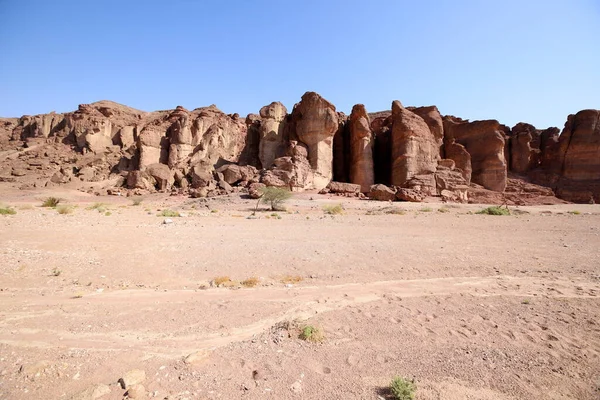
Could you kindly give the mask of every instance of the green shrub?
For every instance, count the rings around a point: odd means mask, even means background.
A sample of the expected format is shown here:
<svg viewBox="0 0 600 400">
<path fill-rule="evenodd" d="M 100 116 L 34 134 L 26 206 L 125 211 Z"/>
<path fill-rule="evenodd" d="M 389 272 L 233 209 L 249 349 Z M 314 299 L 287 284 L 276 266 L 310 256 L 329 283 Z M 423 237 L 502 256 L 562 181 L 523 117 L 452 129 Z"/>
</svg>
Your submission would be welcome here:
<svg viewBox="0 0 600 400">
<path fill-rule="evenodd" d="M 42 207 L 46 207 L 53 208 L 57 207 L 58 205 L 61 201 L 61 199 L 54 197 L 49 197 L 45 199 L 42 204 Z"/>
<path fill-rule="evenodd" d="M 335 205 L 325 205 L 323 206 L 323 210 L 325 214 L 334 215 L 338 215 L 343 213 L 344 209 L 342 205 L 341 204 L 337 204 Z"/>
<path fill-rule="evenodd" d="M 414 400 L 415 398 L 416 386 L 414 382 L 402 377 L 396 376 L 390 384 L 390 390 L 394 400 Z"/>
<path fill-rule="evenodd" d="M 441 213 L 446 213 L 450 212 L 450 209 L 447 207 L 442 207 L 437 210 L 437 211 Z"/>
<path fill-rule="evenodd" d="M 499 216 L 504 215 L 510 215 L 510 211 L 508 208 L 504 208 L 497 206 L 491 206 L 476 212 L 476 214 L 491 215 Z"/>
<path fill-rule="evenodd" d="M 423 212 L 431 212 L 434 210 L 430 207 L 425 207 L 423 208 L 422 208 L 418 211 Z"/>
<path fill-rule="evenodd" d="M 180 213 L 177 211 L 172 210 L 168 209 L 164 209 L 159 215 L 159 216 L 166 217 L 180 217 Z"/>
<path fill-rule="evenodd" d="M 299 338 L 303 340 L 315 343 L 321 343 L 324 339 L 324 335 L 321 329 L 317 327 L 311 325 L 307 325 L 301 329 L 300 333 Z"/>
<path fill-rule="evenodd" d="M 291 198 L 292 194 L 289 190 L 281 188 L 275 187 L 265 187 L 260 189 L 261 196 L 260 198 L 263 203 L 270 205 L 272 211 L 285 211 L 285 207 L 283 207 L 283 203 L 290 198 Z"/>
<path fill-rule="evenodd" d="M 16 212 L 13 208 L 9 207 L 1 207 L 0 210 L 0 215 L 12 215 L 16 214 Z"/>
<path fill-rule="evenodd" d="M 581 212 L 577 210 L 572 210 L 574 211 L 568 211 L 569 214 L 576 215 L 580 215 L 581 213 Z"/>
</svg>

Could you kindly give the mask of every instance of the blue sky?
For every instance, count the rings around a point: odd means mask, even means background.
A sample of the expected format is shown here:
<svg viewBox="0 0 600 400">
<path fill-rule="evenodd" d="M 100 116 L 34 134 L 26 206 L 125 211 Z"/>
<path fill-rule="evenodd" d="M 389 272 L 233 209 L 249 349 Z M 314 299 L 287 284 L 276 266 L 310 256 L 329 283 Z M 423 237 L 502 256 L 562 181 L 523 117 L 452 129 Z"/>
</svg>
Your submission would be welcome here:
<svg viewBox="0 0 600 400">
<path fill-rule="evenodd" d="M 78 104 L 108 99 L 147 111 L 183 106 L 189 109 L 214 104 L 227 113 L 237 112 L 246 115 L 273 101 L 282 101 L 290 110 L 305 91 L 317 91 L 348 114 L 354 104 L 363 102 L 369 111 L 387 110 L 396 98 L 406 105 L 437 105 L 441 112 L 475 120 L 493 118 L 511 126 L 522 120 L 540 127 L 563 126 L 567 115 L 585 108 L 600 108 L 600 0 L 446 0 L 430 1 L 378 0 L 364 1 L 346 0 L 140 1 L 0 0 L 0 116 L 72 111 Z"/>
</svg>

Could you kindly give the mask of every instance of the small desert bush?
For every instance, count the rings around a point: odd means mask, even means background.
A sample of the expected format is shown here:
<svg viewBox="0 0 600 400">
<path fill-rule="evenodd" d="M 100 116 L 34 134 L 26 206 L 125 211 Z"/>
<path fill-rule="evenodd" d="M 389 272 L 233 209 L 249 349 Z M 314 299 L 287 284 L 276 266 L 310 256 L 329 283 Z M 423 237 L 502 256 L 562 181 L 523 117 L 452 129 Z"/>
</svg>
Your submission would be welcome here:
<svg viewBox="0 0 600 400">
<path fill-rule="evenodd" d="M 572 210 L 574 211 L 568 211 L 569 214 L 576 215 L 580 215 L 581 213 L 581 212 L 577 210 Z"/>
<path fill-rule="evenodd" d="M 138 206 L 142 204 L 143 200 L 143 198 L 141 197 L 134 197 L 132 201 L 132 206 Z"/>
<path fill-rule="evenodd" d="M 62 205 L 57 207 L 56 208 L 57 212 L 62 215 L 64 215 L 73 213 L 74 209 L 72 206 L 66 205 Z"/>
<path fill-rule="evenodd" d="M 441 213 L 446 213 L 450 212 L 450 209 L 447 207 L 442 207 L 437 210 L 437 211 Z"/>
<path fill-rule="evenodd" d="M 430 207 L 424 207 L 419 210 L 421 212 L 431 212 L 434 210 Z"/>
<path fill-rule="evenodd" d="M 172 210 L 168 209 L 164 209 L 159 215 L 159 216 L 166 217 L 180 217 L 180 213 L 177 211 Z"/>
<path fill-rule="evenodd" d="M 53 208 L 57 207 L 58 205 L 61 201 L 61 199 L 54 197 L 49 197 L 45 199 L 42 204 L 42 207 L 46 207 Z"/>
<path fill-rule="evenodd" d="M 219 287 L 220 286 L 225 284 L 231 282 L 231 278 L 228 276 L 218 276 L 220 277 L 216 277 L 213 279 L 215 286 Z"/>
<path fill-rule="evenodd" d="M 278 219 L 282 219 L 282 218 L 279 214 L 275 213 L 272 213 L 270 216 L 273 218 Z"/>
<path fill-rule="evenodd" d="M 96 203 L 94 204 L 87 209 L 92 210 L 96 210 L 100 213 L 101 213 L 105 212 L 107 208 L 106 204 L 102 203 Z"/>
<path fill-rule="evenodd" d="M 324 338 L 323 331 L 319 328 L 311 325 L 307 325 L 301 329 L 299 337 L 302 340 L 314 343 L 318 343 L 323 342 Z"/>
<path fill-rule="evenodd" d="M 476 214 L 491 215 L 499 216 L 506 215 L 510 215 L 510 211 L 508 208 L 504 208 L 497 206 L 491 206 L 476 212 Z"/>
<path fill-rule="evenodd" d="M 58 268 L 54 268 L 52 271 L 52 276 L 53 276 L 57 277 L 61 275 L 62 272 L 63 271 Z"/>
<path fill-rule="evenodd" d="M 285 211 L 285 207 L 282 206 L 284 202 L 291 198 L 292 194 L 289 190 L 281 188 L 275 187 L 265 187 L 260 189 L 261 196 L 260 198 L 263 203 L 270 205 L 272 211 Z"/>
<path fill-rule="evenodd" d="M 303 279 L 301 276 L 285 275 L 279 280 L 284 284 L 293 284 L 301 282 Z"/>
<path fill-rule="evenodd" d="M 257 286 L 259 282 L 259 278 L 255 277 L 251 277 L 241 281 L 241 285 L 249 288 Z"/>
<path fill-rule="evenodd" d="M 0 207 L 0 215 L 12 215 L 16 214 L 16 212 L 13 208 L 9 207 Z"/>
<path fill-rule="evenodd" d="M 344 209 L 342 205 L 343 204 L 337 204 L 335 205 L 325 205 L 323 206 L 323 210 L 325 214 L 334 215 L 338 215 L 343 213 Z"/>
<path fill-rule="evenodd" d="M 393 397 L 392 398 L 396 400 L 414 400 L 415 398 L 416 386 L 413 381 L 398 376 L 394 378 L 390 384 L 390 391 Z"/>
</svg>

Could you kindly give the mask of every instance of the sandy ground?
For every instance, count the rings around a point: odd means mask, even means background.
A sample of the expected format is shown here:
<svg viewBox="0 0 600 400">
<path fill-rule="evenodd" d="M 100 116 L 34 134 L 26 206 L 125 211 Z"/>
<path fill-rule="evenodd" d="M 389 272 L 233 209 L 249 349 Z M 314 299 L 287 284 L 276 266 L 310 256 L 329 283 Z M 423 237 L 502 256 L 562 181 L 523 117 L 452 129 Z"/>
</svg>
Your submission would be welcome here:
<svg viewBox="0 0 600 400">
<path fill-rule="evenodd" d="M 0 191 L 0 201 L 17 209 L 17 215 L 0 216 L 0 399 L 90 399 L 109 390 L 101 399 L 122 399 L 125 392 L 116 381 L 130 370 L 144 370 L 143 388 L 148 398 L 171 399 L 388 399 L 387 385 L 396 374 L 415 380 L 418 400 L 441 399 L 600 399 L 600 206 L 570 205 L 513 208 L 513 216 L 475 215 L 482 205 L 392 204 L 299 193 L 287 203 L 288 212 L 259 211 L 256 219 L 247 219 L 257 201 L 232 197 L 204 200 L 154 195 L 135 206 L 129 198 L 92 196 L 76 192 Z M 42 199 L 52 194 L 74 207 L 72 214 L 62 215 L 55 210 L 39 207 Z M 257 287 L 214 287 L 214 279 L 225 276 L 237 282 L 253 277 L 259 278 Z M 325 337 L 321 344 L 300 340 L 298 333 L 307 324 L 323 330 Z M 322 206 L 343 203 L 343 215 L 325 215 Z M 159 214 L 166 208 L 183 213 L 167 225 Z M 99 209 L 89 209 L 97 202 L 105 203 Z"/>
</svg>

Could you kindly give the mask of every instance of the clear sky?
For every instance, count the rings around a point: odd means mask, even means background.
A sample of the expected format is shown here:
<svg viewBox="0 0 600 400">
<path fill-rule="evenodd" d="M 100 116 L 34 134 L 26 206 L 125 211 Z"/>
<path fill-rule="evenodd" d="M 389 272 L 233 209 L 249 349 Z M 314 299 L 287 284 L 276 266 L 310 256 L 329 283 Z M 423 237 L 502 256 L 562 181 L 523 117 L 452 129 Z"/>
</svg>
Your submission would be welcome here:
<svg viewBox="0 0 600 400">
<path fill-rule="evenodd" d="M 147 111 L 173 108 L 180 104 L 188 109 L 214 104 L 227 113 L 248 114 L 273 101 L 282 101 L 290 110 L 305 91 L 317 91 L 347 114 L 355 103 L 363 103 L 369 111 L 389 110 L 392 100 L 399 99 L 405 105 L 437 105 L 441 112 L 475 120 L 493 118 L 511 126 L 522 120 L 540 127 L 563 126 L 567 115 L 585 108 L 600 108 L 600 0 L 295 0 L 200 0 L 142 1 L 0 0 L 0 116 L 7 116 L 76 110 L 78 104 L 108 99 Z"/>
</svg>

